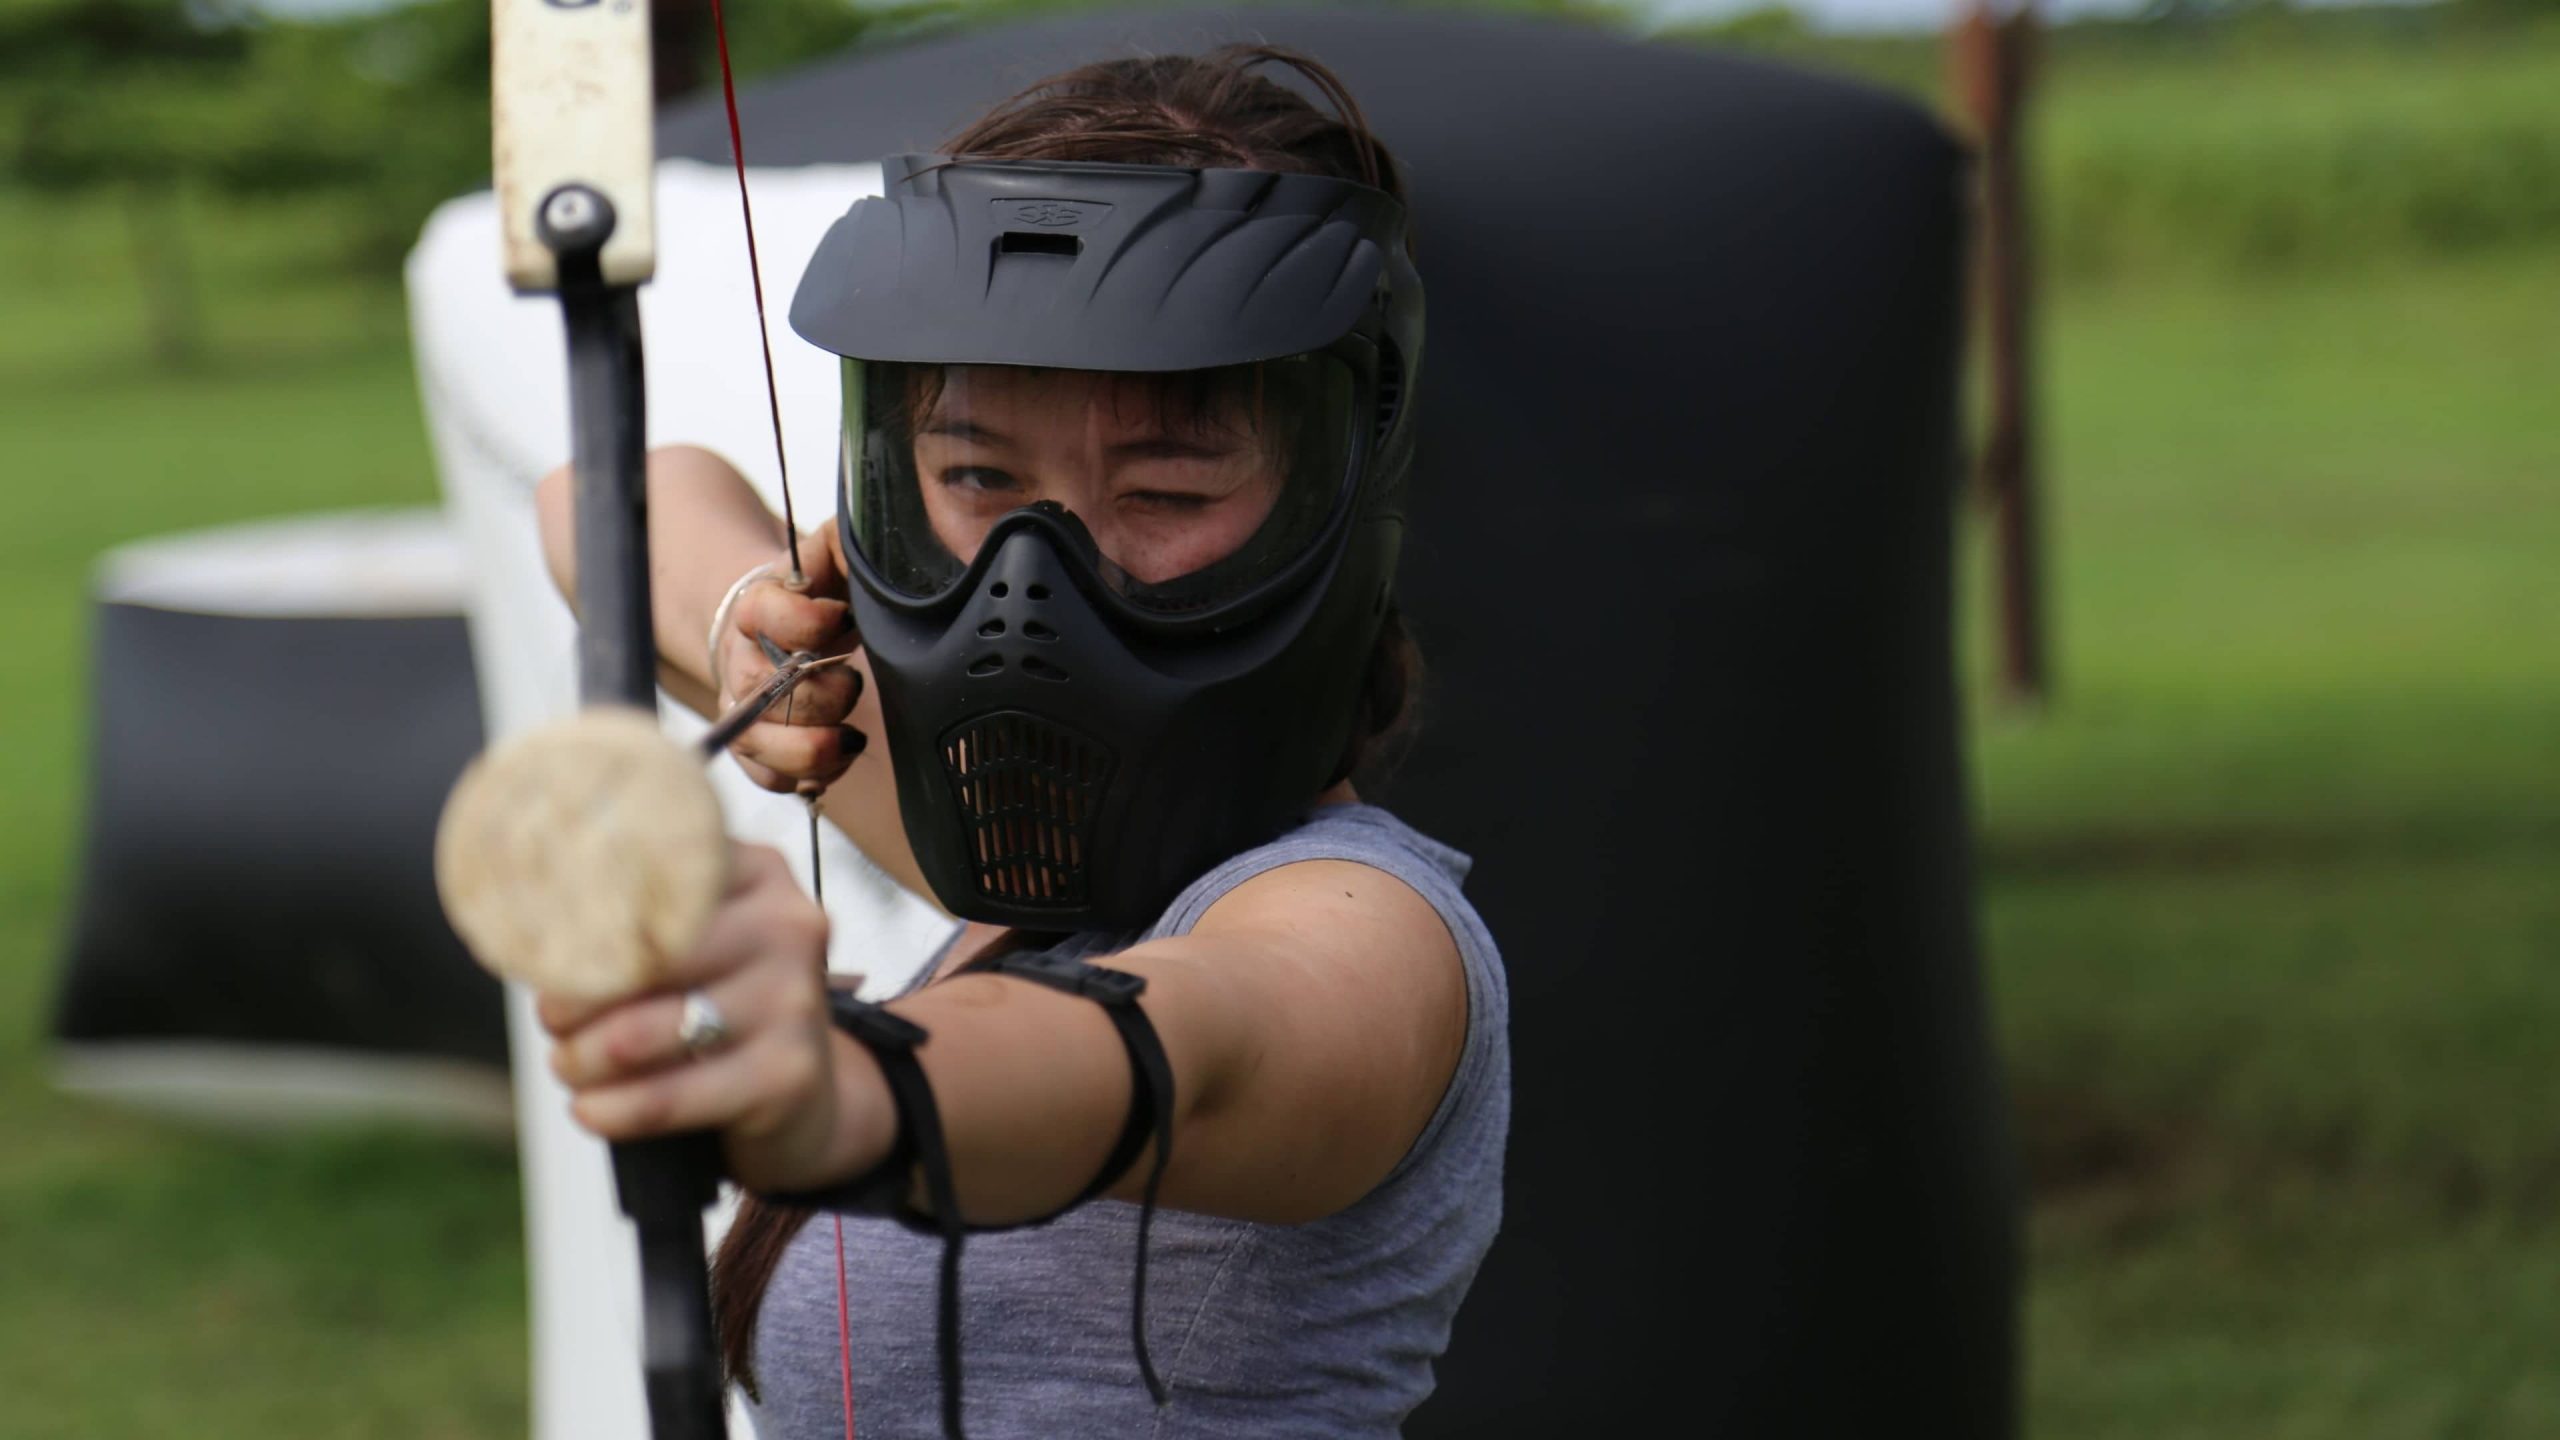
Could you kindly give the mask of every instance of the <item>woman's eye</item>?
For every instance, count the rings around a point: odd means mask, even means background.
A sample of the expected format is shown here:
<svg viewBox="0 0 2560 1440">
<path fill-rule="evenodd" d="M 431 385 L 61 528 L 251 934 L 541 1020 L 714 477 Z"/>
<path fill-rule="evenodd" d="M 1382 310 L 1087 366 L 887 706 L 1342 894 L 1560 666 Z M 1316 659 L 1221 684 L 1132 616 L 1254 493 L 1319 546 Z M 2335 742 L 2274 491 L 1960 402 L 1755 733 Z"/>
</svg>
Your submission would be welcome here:
<svg viewBox="0 0 2560 1440">
<path fill-rule="evenodd" d="M 1008 472 L 990 467 L 964 466 L 948 468 L 942 472 L 941 482 L 945 487 L 965 491 L 988 493 L 1011 493 L 1020 490 L 1020 482 Z"/>
<path fill-rule="evenodd" d="M 1200 511 L 1210 505 L 1217 497 L 1199 493 L 1142 491 L 1134 492 L 1126 498 L 1147 509 L 1172 513 L 1184 513 Z"/>
</svg>

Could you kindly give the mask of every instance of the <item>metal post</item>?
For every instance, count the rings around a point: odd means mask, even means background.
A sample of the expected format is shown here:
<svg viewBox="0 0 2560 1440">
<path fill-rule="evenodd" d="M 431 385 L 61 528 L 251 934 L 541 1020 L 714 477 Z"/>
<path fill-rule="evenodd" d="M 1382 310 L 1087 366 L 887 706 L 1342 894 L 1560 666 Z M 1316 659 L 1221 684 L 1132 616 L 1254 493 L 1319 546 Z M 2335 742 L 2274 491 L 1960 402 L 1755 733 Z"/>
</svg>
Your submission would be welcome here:
<svg viewBox="0 0 2560 1440">
<path fill-rule="evenodd" d="M 1953 33 L 1950 59 L 1956 97 L 1979 142 L 1981 203 L 1979 284 L 1983 295 L 1989 412 L 1980 463 L 1980 487 L 1991 514 L 2000 683 L 2004 697 L 2015 703 L 2040 704 L 2049 697 L 2051 682 L 2045 625 L 2032 402 L 2032 284 L 2025 188 L 2019 140 L 2037 30 L 2034 0 L 2024 0 L 2005 14 L 1995 14 L 1991 0 L 1975 0 Z"/>
</svg>

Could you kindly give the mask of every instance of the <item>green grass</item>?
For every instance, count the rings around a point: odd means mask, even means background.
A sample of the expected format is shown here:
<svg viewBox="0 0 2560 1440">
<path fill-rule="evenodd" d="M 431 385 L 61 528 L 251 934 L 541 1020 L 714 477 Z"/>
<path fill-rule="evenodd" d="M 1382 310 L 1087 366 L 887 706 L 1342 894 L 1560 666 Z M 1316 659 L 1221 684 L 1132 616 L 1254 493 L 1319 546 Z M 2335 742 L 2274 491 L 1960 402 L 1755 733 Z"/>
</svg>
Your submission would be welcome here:
<svg viewBox="0 0 2560 1440">
<path fill-rule="evenodd" d="M 2034 721 L 1983 709 L 1977 744 L 1992 981 L 2036 1186 L 2029 1374 L 2035 1433 L 2048 1436 L 2524 1436 L 2560 1433 L 2560 1391 L 2540 1346 L 2560 1315 L 2560 1137 L 2549 1124 L 2549 1041 L 2560 1025 L 2560 652 L 2549 632 L 2560 607 L 2560 439 L 2548 398 L 2560 368 L 2560 265 L 2541 258 L 2252 282 L 2181 280 L 2064 294 L 2051 320 L 2049 457 L 2061 700 Z"/>
<path fill-rule="evenodd" d="M 40 1039 L 75 852 L 86 727 L 86 576 L 97 551 L 126 538 L 232 519 L 334 506 L 428 501 L 434 493 L 394 292 L 341 279 L 297 285 L 284 264 L 299 237 L 282 216 L 199 212 L 214 359 L 191 376 L 149 373 L 112 211 L 38 205 L 0 190 L 0 425 L 9 483 L 0 494 L 0 611 L 11 623 L 0 665 L 0 891 L 0 1341 L 0 1434 L 15 1440 L 110 1437 L 489 1437 L 522 1432 L 525 1394 L 519 1205 L 512 1159 L 482 1149 L 398 1134 L 250 1141 L 191 1134 L 60 1098 L 45 1086 Z"/>
<path fill-rule="evenodd" d="M 2549 396 L 2560 373 L 2560 254 L 2546 244 L 2429 261 L 2338 258 L 2312 273 L 2170 266 L 2065 290 L 2049 317 L 2046 360 L 2058 702 L 2032 719 L 1976 704 L 1989 972 L 2034 1187 L 2028 1390 L 2037 1437 L 2526 1437 L 2560 1433 L 2560 1383 L 2543 1354 L 2560 1318 L 2560 1138 L 2550 1122 L 2548 1040 L 2560 1025 L 2560 666 L 2559 430 Z M 129 537 L 253 515 L 432 495 L 395 294 L 334 273 L 300 274 L 332 246 L 277 212 L 197 211 L 215 362 L 182 377 L 147 371 L 113 211 L 0 199 L 0 584 L 12 638 L 0 658 L 0 1014 L 0 1435 L 41 1437 L 504 1436 L 522 1429 L 524 1328 L 514 1168 L 483 1150 L 395 1134 L 245 1141 L 178 1131 L 54 1096 L 38 1042 L 75 850 L 85 734 L 85 575 L 97 550 Z M 2201 106 L 2214 86 L 2172 74 L 2153 90 L 2162 111 Z M 2081 103 L 2093 115 L 2142 106 L 2093 82 Z"/>
<path fill-rule="evenodd" d="M 2388 5 L 2363 9 L 2270 7 L 2212 26 L 2084 24 L 2046 33 L 2038 50 L 2025 138 L 2042 260 L 2081 278 L 2185 269 L 2251 274 L 2394 257 L 2444 257 L 2550 248 L 2560 235 L 2560 31 L 2560 20 L 2484 17 L 2476 7 Z M 1816 37 L 1762 15 L 1724 33 L 1721 41 L 1778 58 L 1852 73 L 1938 104 L 1947 67 L 1939 37 Z"/>
</svg>

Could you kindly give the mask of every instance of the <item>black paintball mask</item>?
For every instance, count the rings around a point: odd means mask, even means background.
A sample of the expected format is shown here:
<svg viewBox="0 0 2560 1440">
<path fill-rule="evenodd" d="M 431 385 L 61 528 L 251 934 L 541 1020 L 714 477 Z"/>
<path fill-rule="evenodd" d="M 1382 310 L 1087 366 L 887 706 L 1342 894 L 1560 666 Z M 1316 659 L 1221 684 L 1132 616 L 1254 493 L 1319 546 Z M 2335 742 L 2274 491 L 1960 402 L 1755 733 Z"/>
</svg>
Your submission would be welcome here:
<svg viewBox="0 0 2560 1440">
<path fill-rule="evenodd" d="M 1151 924 L 1180 889 L 1221 860 L 1275 836 L 1341 773 L 1395 571 L 1413 429 L 1405 400 L 1420 362 L 1423 293 L 1406 254 L 1402 206 L 1374 187 L 1312 175 L 1081 162 L 966 161 L 910 155 L 884 161 L 884 195 L 859 201 L 824 237 L 797 291 L 791 321 L 804 338 L 845 358 L 839 523 L 852 575 L 852 609 L 875 675 L 906 831 L 922 872 L 944 907 L 962 918 L 1043 930 L 1126 929 Z"/>
</svg>

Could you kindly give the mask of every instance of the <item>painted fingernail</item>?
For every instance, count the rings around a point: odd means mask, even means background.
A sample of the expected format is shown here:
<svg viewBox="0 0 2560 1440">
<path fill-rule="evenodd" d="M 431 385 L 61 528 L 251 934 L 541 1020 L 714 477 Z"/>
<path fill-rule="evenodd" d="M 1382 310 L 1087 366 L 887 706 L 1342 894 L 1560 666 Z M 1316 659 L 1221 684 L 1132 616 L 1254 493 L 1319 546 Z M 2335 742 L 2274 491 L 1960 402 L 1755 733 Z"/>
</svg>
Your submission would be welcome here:
<svg viewBox="0 0 2560 1440">
<path fill-rule="evenodd" d="M 867 746 L 868 740 L 866 734 L 854 726 L 839 726 L 840 738 L 840 753 L 849 758 L 860 755 Z"/>
</svg>

